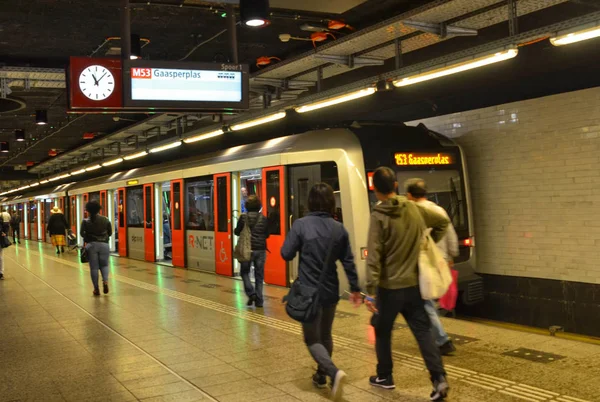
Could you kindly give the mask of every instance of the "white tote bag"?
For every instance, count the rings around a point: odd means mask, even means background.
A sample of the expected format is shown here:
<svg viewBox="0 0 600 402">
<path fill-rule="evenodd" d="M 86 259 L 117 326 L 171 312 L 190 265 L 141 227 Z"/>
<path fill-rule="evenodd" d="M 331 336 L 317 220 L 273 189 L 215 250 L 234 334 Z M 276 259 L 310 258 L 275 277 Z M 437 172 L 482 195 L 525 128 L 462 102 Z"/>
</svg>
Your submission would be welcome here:
<svg viewBox="0 0 600 402">
<path fill-rule="evenodd" d="M 424 300 L 435 300 L 441 298 L 448 290 L 452 282 L 452 275 L 449 266 L 430 235 L 430 229 L 425 229 L 421 247 L 418 264 L 419 268 L 419 284 L 421 295 Z"/>
</svg>

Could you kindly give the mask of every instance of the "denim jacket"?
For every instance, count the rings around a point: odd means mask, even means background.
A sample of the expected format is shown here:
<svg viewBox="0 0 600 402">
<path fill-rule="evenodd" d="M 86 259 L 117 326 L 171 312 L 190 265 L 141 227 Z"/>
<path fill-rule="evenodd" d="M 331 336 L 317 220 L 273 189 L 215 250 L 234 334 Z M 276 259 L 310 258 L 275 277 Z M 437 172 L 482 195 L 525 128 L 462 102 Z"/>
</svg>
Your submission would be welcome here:
<svg viewBox="0 0 600 402">
<path fill-rule="evenodd" d="M 323 266 L 335 227 L 337 229 L 329 265 L 327 268 L 328 272 L 322 286 L 321 298 L 323 305 L 329 305 L 336 304 L 339 300 L 339 282 L 335 262 L 339 260 L 342 264 L 349 282 L 351 291 L 355 292 L 360 291 L 357 272 L 349 240 L 348 233 L 342 224 L 334 220 L 329 213 L 315 212 L 295 221 L 281 249 L 281 256 L 288 261 L 293 260 L 297 253 L 300 253 L 299 270 L 298 280 L 307 285 L 318 287 Z"/>
</svg>

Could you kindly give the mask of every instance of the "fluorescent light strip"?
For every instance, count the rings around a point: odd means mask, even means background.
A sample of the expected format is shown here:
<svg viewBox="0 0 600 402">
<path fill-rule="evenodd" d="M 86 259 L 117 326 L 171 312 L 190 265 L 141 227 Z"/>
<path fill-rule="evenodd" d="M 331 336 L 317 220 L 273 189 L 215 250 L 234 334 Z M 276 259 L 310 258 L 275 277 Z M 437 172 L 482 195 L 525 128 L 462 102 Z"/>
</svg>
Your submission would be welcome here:
<svg viewBox="0 0 600 402">
<path fill-rule="evenodd" d="M 125 160 L 131 160 L 145 156 L 149 153 L 145 150 L 134 154 L 129 155 L 124 157 Z"/>
<path fill-rule="evenodd" d="M 50 181 L 46 179 L 47 180 L 44 180 L 40 181 L 40 184 L 46 184 Z"/>
<path fill-rule="evenodd" d="M 39 182 L 35 182 L 35 183 L 30 184 L 30 187 L 35 187 L 40 185 L 40 184 Z"/>
<path fill-rule="evenodd" d="M 98 165 L 95 165 L 88 167 L 85 168 L 85 171 L 90 172 L 88 171 L 93 171 L 101 168 L 102 166 L 100 164 L 96 164 Z"/>
<path fill-rule="evenodd" d="M 287 114 L 284 112 L 281 112 L 273 114 L 267 116 L 235 125 L 230 128 L 234 131 L 239 131 L 248 128 L 256 126 L 270 122 L 284 118 Z"/>
<path fill-rule="evenodd" d="M 295 109 L 297 113 L 303 113 L 331 106 L 345 102 L 371 95 L 376 92 L 376 88 L 366 88 L 361 90 L 350 93 L 325 100 L 302 106 Z"/>
<path fill-rule="evenodd" d="M 86 169 L 82 169 L 75 171 L 71 172 L 71 175 L 76 175 L 80 174 L 85 173 Z"/>
<path fill-rule="evenodd" d="M 426 72 L 412 76 L 407 77 L 394 81 L 394 85 L 397 87 L 402 87 L 438 78 L 484 66 L 513 58 L 518 54 L 518 49 L 509 49 L 497 53 L 480 57 L 464 62 L 439 68 Z"/>
<path fill-rule="evenodd" d="M 166 150 L 175 148 L 181 145 L 183 143 L 179 140 L 176 141 L 168 144 L 167 144 L 150 149 L 150 153 L 155 153 L 160 152 Z"/>
<path fill-rule="evenodd" d="M 193 143 L 199 141 L 215 137 L 224 134 L 223 130 L 220 129 L 218 130 L 206 133 L 196 136 L 184 139 L 184 142 L 190 144 L 188 143 Z"/>
<path fill-rule="evenodd" d="M 600 37 L 600 27 L 596 26 L 591 28 L 582 30 L 575 32 L 559 35 L 555 37 L 550 38 L 550 42 L 555 46 L 561 46 L 570 44 L 591 39 Z"/>
<path fill-rule="evenodd" d="M 123 162 L 123 158 L 120 157 L 115 159 L 102 163 L 102 166 L 109 166 L 117 164 Z"/>
</svg>

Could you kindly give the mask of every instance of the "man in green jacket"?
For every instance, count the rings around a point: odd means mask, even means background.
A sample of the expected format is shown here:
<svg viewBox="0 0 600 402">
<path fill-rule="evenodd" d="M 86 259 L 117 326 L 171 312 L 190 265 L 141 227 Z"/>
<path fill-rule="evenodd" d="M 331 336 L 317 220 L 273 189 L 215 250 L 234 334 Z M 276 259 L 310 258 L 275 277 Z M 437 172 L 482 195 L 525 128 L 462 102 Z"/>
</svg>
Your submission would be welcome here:
<svg viewBox="0 0 600 402">
<path fill-rule="evenodd" d="M 391 348 L 391 334 L 396 317 L 400 312 L 406 320 L 419 345 L 423 359 L 430 373 L 433 389 L 430 397 L 432 401 L 440 401 L 446 397 L 449 389 L 440 353 L 431 334 L 431 323 L 424 307 L 418 284 L 418 260 L 424 232 L 427 228 L 431 228 L 431 236 L 435 242 L 443 237 L 449 222 L 446 217 L 423 207 L 397 194 L 397 182 L 395 172 L 388 167 L 380 167 L 374 172 L 373 181 L 377 198 L 380 202 L 375 206 L 371 217 L 368 244 L 367 272 L 368 276 L 367 289 L 370 294 L 377 294 L 375 306 L 367 300 L 367 306 L 375 313 L 373 321 L 376 335 L 377 375 L 370 378 L 370 385 L 387 389 L 395 389 L 392 373 L 393 367 Z"/>
</svg>

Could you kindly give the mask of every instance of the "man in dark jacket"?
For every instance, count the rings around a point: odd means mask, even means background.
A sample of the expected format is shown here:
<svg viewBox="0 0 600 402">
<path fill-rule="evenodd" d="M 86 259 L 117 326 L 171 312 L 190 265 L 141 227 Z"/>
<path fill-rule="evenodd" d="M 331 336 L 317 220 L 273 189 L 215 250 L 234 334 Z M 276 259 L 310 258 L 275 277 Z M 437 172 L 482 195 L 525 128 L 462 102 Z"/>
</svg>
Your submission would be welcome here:
<svg viewBox="0 0 600 402">
<path fill-rule="evenodd" d="M 395 388 L 392 372 L 391 334 L 396 316 L 400 313 L 404 316 L 419 345 L 423 358 L 431 376 L 433 390 L 430 396 L 432 401 L 443 400 L 447 395 L 449 388 L 439 349 L 436 346 L 430 331 L 431 323 L 425 309 L 418 285 L 418 261 L 425 228 L 431 228 L 431 236 L 435 242 L 443 236 L 450 221 L 446 217 L 423 207 L 397 194 L 397 183 L 395 173 L 391 168 L 381 167 L 374 172 L 373 181 L 376 195 L 380 203 L 375 206 L 371 218 L 368 242 L 367 272 L 368 276 L 367 288 L 370 294 L 377 292 L 376 308 L 368 301 L 367 306 L 376 313 L 373 320 L 376 336 L 376 349 L 378 360 L 377 375 L 370 378 L 370 385 L 387 389 Z"/>
<path fill-rule="evenodd" d="M 241 262 L 241 274 L 244 284 L 245 291 L 249 299 L 247 303 L 248 306 L 256 305 L 256 307 L 263 307 L 263 294 L 264 268 L 266 260 L 266 239 L 270 236 L 267 218 L 259 212 L 261 208 L 261 204 L 256 196 L 249 196 L 246 201 L 246 208 L 249 213 L 241 215 L 234 232 L 236 236 L 240 236 L 246 224 L 248 224 L 251 234 L 251 260 L 246 262 Z M 252 262 L 254 264 L 255 280 L 255 288 L 252 284 L 250 277 L 250 270 Z"/>
<path fill-rule="evenodd" d="M 19 213 L 17 212 L 16 212 L 12 215 L 10 223 L 11 229 L 13 236 L 13 243 L 17 243 L 20 244 L 19 237 L 20 239 L 20 228 L 21 218 Z"/>
</svg>

